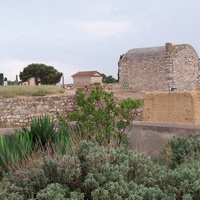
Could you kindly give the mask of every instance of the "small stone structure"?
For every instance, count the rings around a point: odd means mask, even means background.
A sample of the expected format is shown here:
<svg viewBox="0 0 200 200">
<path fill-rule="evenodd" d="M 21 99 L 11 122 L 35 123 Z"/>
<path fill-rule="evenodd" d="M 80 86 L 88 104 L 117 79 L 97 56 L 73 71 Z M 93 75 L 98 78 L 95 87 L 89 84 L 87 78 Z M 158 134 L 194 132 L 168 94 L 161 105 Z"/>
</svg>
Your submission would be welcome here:
<svg viewBox="0 0 200 200">
<path fill-rule="evenodd" d="M 167 91 L 176 89 L 179 90 L 188 90 L 195 89 L 199 87 L 199 58 L 194 48 L 187 44 L 183 44 L 173 45 L 170 43 L 166 43 L 165 46 L 152 47 L 146 48 L 140 48 L 132 49 L 120 57 L 120 59 L 118 63 L 119 67 L 119 82 L 122 89 L 131 89 L 137 91 L 147 91 L 158 90 Z"/>
<path fill-rule="evenodd" d="M 55 96 L 57 95 L 54 96 L 36 97 L 4 98 L 0 98 L 0 128 L 18 127 L 23 126 L 29 126 L 32 118 L 40 116 L 47 113 L 51 116 L 53 120 L 56 120 L 56 112 L 60 112 L 62 115 L 66 115 L 68 111 L 72 111 L 74 109 L 75 103 L 75 96 L 69 95 L 70 96 L 63 95 Z"/>
<path fill-rule="evenodd" d="M 184 91 L 162 92 L 152 92 L 146 93 L 145 98 L 144 96 L 143 115 L 143 121 L 156 122 L 168 122 L 187 123 L 200 124 L 200 90 L 196 90 L 192 91 Z"/>
<path fill-rule="evenodd" d="M 27 82 L 22 82 L 22 85 L 25 86 L 36 86 L 35 79 L 34 77 L 31 78 L 26 81 Z M 39 85 L 41 85 L 40 82 Z"/>
<path fill-rule="evenodd" d="M 73 75 L 72 76 L 73 80 L 73 84 L 74 88 L 82 88 L 89 85 L 94 84 L 102 84 L 102 75 L 97 71 L 80 71 L 82 72 L 78 72 Z"/>
</svg>

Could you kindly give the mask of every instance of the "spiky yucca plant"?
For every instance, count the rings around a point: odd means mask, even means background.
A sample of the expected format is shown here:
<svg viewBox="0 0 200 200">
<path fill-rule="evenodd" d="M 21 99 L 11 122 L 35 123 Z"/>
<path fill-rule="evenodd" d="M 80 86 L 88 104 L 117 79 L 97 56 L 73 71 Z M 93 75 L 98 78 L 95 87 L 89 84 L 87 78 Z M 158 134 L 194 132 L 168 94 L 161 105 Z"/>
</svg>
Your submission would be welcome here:
<svg viewBox="0 0 200 200">
<path fill-rule="evenodd" d="M 6 172 L 10 169 L 16 169 L 20 163 L 24 161 L 29 157 L 38 150 L 38 147 L 46 151 L 48 147 L 52 153 L 60 153 L 64 154 L 68 148 L 71 148 L 71 141 L 68 130 L 67 126 L 62 125 L 57 128 L 54 122 L 53 122 L 48 114 L 37 118 L 32 119 L 30 128 L 26 127 L 22 127 L 22 131 L 18 131 L 18 132 L 12 135 L 0 135 L 0 173 Z"/>
<path fill-rule="evenodd" d="M 12 135 L 0 135 L 0 168 L 1 173 L 4 172 L 8 171 L 8 169 L 16 169 L 17 167 L 21 162 L 29 157 L 32 151 L 32 140 L 28 132 L 24 132 L 22 133 L 18 131 L 18 132 Z"/>
</svg>

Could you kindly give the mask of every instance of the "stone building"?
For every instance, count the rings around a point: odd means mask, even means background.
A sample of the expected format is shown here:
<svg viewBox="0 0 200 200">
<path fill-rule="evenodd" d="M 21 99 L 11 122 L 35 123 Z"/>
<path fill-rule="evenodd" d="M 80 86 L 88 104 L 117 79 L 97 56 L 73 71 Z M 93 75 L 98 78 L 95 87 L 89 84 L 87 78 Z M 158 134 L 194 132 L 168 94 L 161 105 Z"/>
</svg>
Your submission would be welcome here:
<svg viewBox="0 0 200 200">
<path fill-rule="evenodd" d="M 82 87 L 80 88 L 93 84 L 100 84 L 98 85 L 102 84 L 102 77 L 101 73 L 100 73 L 97 71 L 82 71 L 78 72 L 73 75 L 72 76 L 73 80 L 73 84 L 74 88 L 75 88 Z"/>
<path fill-rule="evenodd" d="M 29 79 L 25 82 L 22 82 L 22 85 L 25 86 L 36 86 L 35 79 L 34 77 L 33 77 Z M 38 84 L 41 85 L 41 83 Z"/>
<path fill-rule="evenodd" d="M 187 44 L 183 44 L 173 45 L 170 43 L 166 43 L 165 46 L 152 47 L 146 48 L 137 48 L 129 50 L 128 52 L 121 56 L 118 64 L 119 68 L 119 82 L 123 90 L 124 89 L 132 89 L 138 91 L 145 91 L 160 90 L 167 91 L 176 89 L 179 90 L 190 90 L 195 89 L 199 87 L 199 58 L 195 49 L 191 46 Z"/>
</svg>

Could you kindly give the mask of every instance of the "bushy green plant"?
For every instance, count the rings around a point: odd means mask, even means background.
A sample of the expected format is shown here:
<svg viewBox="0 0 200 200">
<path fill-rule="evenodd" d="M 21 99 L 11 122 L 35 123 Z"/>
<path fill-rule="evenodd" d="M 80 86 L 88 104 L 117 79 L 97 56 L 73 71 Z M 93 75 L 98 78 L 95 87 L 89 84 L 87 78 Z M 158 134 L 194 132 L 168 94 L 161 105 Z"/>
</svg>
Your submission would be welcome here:
<svg viewBox="0 0 200 200">
<path fill-rule="evenodd" d="M 186 162 L 192 162 L 195 160 L 200 158 L 200 134 L 198 133 L 194 133 L 196 134 L 190 134 L 189 137 L 185 137 L 181 136 L 171 138 L 168 143 L 166 147 L 163 152 L 163 154 L 165 158 L 171 167 L 175 167 L 180 164 Z"/>
<path fill-rule="evenodd" d="M 148 157 L 122 147 L 116 148 L 106 148 L 95 143 L 87 142 L 84 141 L 80 147 L 73 152 L 68 152 L 66 155 L 58 157 L 45 157 L 41 159 L 31 167 L 20 170 L 13 174 L 10 173 L 4 176 L 0 184 L 0 199 L 12 199 L 16 194 L 16 199 L 76 199 L 143 199 L 198 199 L 200 191 L 200 175 L 199 170 L 200 166 L 200 162 L 196 161 L 192 163 L 183 163 L 179 165 L 174 169 L 169 169 L 165 166 L 161 166 L 155 163 Z"/>
<path fill-rule="evenodd" d="M 77 91 L 77 99 L 76 97 L 78 109 L 68 114 L 68 121 L 77 121 L 74 129 L 76 133 L 80 135 L 82 139 L 89 141 L 96 141 L 101 144 L 107 145 L 115 141 L 117 145 L 121 145 L 123 143 L 127 143 L 127 138 L 126 127 L 130 126 L 132 119 L 133 121 L 137 112 L 136 110 L 141 104 L 141 100 L 134 100 L 129 98 L 123 101 L 118 105 L 114 96 L 114 92 L 107 92 L 96 86 L 96 89 L 92 90 L 89 95 L 80 91 Z"/>
<path fill-rule="evenodd" d="M 51 183 L 53 184 L 48 184 L 47 187 L 42 190 L 38 193 L 37 194 L 37 199 L 40 200 L 66 200 L 65 196 L 65 193 L 69 192 L 66 190 L 69 188 L 65 187 L 64 189 L 64 186 L 60 184 L 56 183 Z"/>
<path fill-rule="evenodd" d="M 166 189 L 168 192 L 168 194 L 172 194 L 176 195 L 176 198 L 179 199 L 185 198 L 190 196 L 192 198 L 187 198 L 190 199 L 199 199 L 200 197 L 200 172 L 199 174 L 200 162 L 198 161 L 194 161 L 193 163 L 189 163 L 185 164 L 183 163 L 176 168 L 172 170 L 168 170 L 164 177 L 164 181 L 162 187 Z"/>
<path fill-rule="evenodd" d="M 165 200 L 198 199 L 200 191 L 200 172 L 199 174 L 200 164 L 199 160 L 193 163 L 181 164 L 175 169 L 169 169 L 165 166 L 161 166 L 155 163 L 148 157 L 122 147 L 106 148 L 96 143 L 87 142 L 83 141 L 82 145 L 76 150 L 60 157 L 45 157 L 41 159 L 36 163 L 34 168 L 22 169 L 13 174 L 6 174 L 0 183 L 0 199 L 10 199 L 14 194 L 22 199 L 68 199 L 80 199 L 97 200 L 108 199 L 112 200 L 119 199 L 125 200 L 134 199 L 153 199 L 158 200 L 163 199 Z"/>
<path fill-rule="evenodd" d="M 62 195 L 69 199 L 74 195 L 78 199 L 108 199 L 125 199 L 134 194 L 133 187 L 136 193 L 139 187 L 142 191 L 146 186 L 140 187 L 137 186 L 137 176 L 141 175 L 142 178 L 144 174 L 144 170 L 140 170 L 140 166 L 142 163 L 152 167 L 150 159 L 146 160 L 146 158 L 141 155 L 137 154 L 132 151 L 129 152 L 123 148 L 118 148 L 108 149 L 95 143 L 89 143 L 83 142 L 80 148 L 72 155 L 69 154 L 64 156 L 59 159 L 54 158 L 44 158 L 37 164 L 38 168 L 29 169 L 28 171 L 24 170 L 11 176 L 5 176 L 0 186 L 0 198 L 7 190 L 7 195 L 17 192 L 26 199 L 38 196 L 43 196 L 47 195 L 47 191 L 49 188 L 48 184 L 59 184 L 58 190 L 62 189 L 66 193 Z M 56 195 L 56 191 L 52 192 L 51 196 Z M 137 196 L 141 195 L 145 196 L 147 192 L 140 195 L 141 191 Z M 132 189 L 132 193 L 129 194 L 130 189 Z M 147 194 L 151 196 L 153 194 Z"/>
</svg>

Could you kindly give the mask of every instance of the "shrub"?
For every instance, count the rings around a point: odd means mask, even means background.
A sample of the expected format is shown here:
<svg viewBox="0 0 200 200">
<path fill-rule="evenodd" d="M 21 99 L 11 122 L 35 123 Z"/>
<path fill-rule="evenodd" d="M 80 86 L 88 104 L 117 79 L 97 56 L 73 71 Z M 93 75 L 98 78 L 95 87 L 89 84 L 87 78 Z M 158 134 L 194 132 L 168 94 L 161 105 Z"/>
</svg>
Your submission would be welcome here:
<svg viewBox="0 0 200 200">
<path fill-rule="evenodd" d="M 97 143 L 83 141 L 80 147 L 72 151 L 68 151 L 66 155 L 46 156 L 37 160 L 33 167 L 23 168 L 15 172 L 6 174 L 0 183 L 0 199 L 13 199 L 14 195 L 18 199 L 60 199 L 80 199 L 97 200 L 108 199 L 112 200 L 119 199 L 153 199 L 158 200 L 163 199 L 167 200 L 196 199 L 200 199 L 200 163 L 197 159 L 190 163 L 188 162 L 178 165 L 173 170 L 152 161 L 149 157 L 137 153 L 132 150 L 128 150 L 122 146 L 110 148 L 102 146 Z"/>
<path fill-rule="evenodd" d="M 146 157 L 131 150 L 127 150 L 123 147 L 107 148 L 94 143 L 84 141 L 78 149 L 61 157 L 45 157 L 39 160 L 35 167 L 26 170 L 22 169 L 14 174 L 6 174 L 0 185 L 0 199 L 4 197 L 9 198 L 16 193 L 22 199 L 76 199 L 100 199 L 108 199 L 112 200 L 117 199 L 164 199 L 169 200 L 174 199 L 192 199 L 199 198 L 200 186 L 200 174 L 199 172 L 200 162 L 196 162 L 191 164 L 183 164 L 172 170 L 154 163 L 149 157 Z"/>
<path fill-rule="evenodd" d="M 100 144 L 108 145 L 115 141 L 117 146 L 119 145 L 127 143 L 127 138 L 126 129 L 131 123 L 137 113 L 137 108 L 142 105 L 140 100 L 134 100 L 129 98 L 123 101 L 119 105 L 115 100 L 113 92 L 108 92 L 104 91 L 97 86 L 93 91 L 92 89 L 89 95 L 79 91 L 77 91 L 77 97 L 76 97 L 78 109 L 68 114 L 68 121 L 77 121 L 74 129 L 76 133 L 83 139 L 90 141 L 96 141 Z"/>
<path fill-rule="evenodd" d="M 55 183 L 51 183 L 53 184 L 48 184 L 47 187 L 42 190 L 39 190 L 41 191 L 37 193 L 37 199 L 40 200 L 66 200 L 65 195 L 68 191 L 66 190 L 69 188 L 65 187 L 65 189 L 61 184 Z"/>
<path fill-rule="evenodd" d="M 187 162 L 192 162 L 198 159 L 199 159 L 200 147 L 200 134 L 198 133 L 194 134 L 190 134 L 188 138 L 182 136 L 176 137 L 172 137 L 174 138 L 170 139 L 166 147 L 163 152 L 163 154 L 165 158 L 169 165 L 173 168 L 182 163 Z"/>
</svg>

